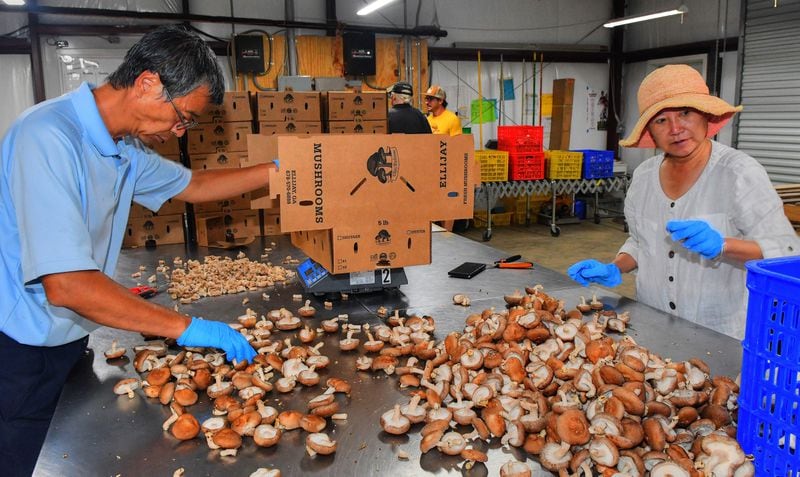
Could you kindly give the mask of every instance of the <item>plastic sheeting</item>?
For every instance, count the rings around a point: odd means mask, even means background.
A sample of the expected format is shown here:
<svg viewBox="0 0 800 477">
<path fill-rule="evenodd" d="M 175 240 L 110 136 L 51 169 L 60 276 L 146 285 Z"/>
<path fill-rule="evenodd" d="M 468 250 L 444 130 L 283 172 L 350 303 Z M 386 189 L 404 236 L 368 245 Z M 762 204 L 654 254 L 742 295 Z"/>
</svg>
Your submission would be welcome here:
<svg viewBox="0 0 800 477">
<path fill-rule="evenodd" d="M 2 67 L 0 71 L 0 102 L 4 107 L 0 109 L 0 137 L 4 137 L 8 128 L 21 112 L 34 104 L 30 58 L 28 55 L 1 55 Z"/>
<path fill-rule="evenodd" d="M 77 0 L 39 0 L 38 4 L 41 6 L 60 7 L 90 8 L 103 9 L 123 10 L 145 12 L 155 12 L 178 13 L 180 12 L 179 0 Z"/>
</svg>

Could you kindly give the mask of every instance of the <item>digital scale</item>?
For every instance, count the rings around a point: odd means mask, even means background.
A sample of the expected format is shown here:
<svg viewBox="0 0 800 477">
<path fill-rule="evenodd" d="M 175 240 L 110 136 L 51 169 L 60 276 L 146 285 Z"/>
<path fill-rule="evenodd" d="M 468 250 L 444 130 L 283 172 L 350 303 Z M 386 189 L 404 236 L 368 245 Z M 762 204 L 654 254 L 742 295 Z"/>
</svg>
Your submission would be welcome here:
<svg viewBox="0 0 800 477">
<path fill-rule="evenodd" d="M 371 271 L 340 274 L 332 274 L 319 264 L 311 259 L 308 259 L 298 265 L 297 272 L 306 291 L 318 295 L 329 293 L 365 293 L 383 290 L 389 288 L 397 288 L 408 283 L 406 275 L 403 268 L 381 268 Z"/>
</svg>

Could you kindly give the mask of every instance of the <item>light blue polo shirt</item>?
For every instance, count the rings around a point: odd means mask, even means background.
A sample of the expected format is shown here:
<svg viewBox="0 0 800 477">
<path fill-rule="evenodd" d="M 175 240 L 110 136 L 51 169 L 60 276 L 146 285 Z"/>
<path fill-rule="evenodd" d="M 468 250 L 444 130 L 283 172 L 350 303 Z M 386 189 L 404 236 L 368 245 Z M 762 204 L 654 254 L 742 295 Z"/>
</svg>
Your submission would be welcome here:
<svg viewBox="0 0 800 477">
<path fill-rule="evenodd" d="M 24 345 L 56 346 L 80 339 L 99 326 L 67 309 L 49 305 L 39 277 L 49 274 L 83 270 L 99 270 L 112 277 L 118 260 L 132 200 L 154 211 L 187 187 L 192 172 L 177 163 L 162 158 L 132 139 L 114 141 L 103 123 L 89 84 L 84 83 L 77 90 L 28 109 L 14 122 L 3 139 L 0 160 L 0 319 L 0 331 Z"/>
</svg>

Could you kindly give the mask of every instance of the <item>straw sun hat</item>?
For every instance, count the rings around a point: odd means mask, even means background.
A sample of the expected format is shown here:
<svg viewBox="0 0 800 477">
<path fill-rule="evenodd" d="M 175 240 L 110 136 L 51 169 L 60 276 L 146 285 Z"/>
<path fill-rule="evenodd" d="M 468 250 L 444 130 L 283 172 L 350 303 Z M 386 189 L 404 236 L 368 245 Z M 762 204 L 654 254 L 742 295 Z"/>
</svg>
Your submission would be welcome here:
<svg viewBox="0 0 800 477">
<path fill-rule="evenodd" d="M 734 114 L 742 110 L 742 106 L 733 106 L 718 97 L 711 95 L 705 81 L 698 71 L 687 65 L 667 65 L 652 72 L 642 81 L 637 96 L 640 116 L 631 134 L 619 143 L 623 147 L 656 148 L 656 146 L 647 128 L 649 121 L 663 109 L 689 107 L 705 113 L 709 116 L 707 137 L 712 137 L 720 131 Z"/>
</svg>

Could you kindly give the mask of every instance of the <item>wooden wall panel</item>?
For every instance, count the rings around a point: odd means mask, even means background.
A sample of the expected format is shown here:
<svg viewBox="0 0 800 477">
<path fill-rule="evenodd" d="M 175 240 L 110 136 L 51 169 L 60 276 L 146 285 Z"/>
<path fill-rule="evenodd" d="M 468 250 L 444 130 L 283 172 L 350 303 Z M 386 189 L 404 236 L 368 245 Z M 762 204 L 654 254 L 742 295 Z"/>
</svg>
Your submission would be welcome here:
<svg viewBox="0 0 800 477">
<path fill-rule="evenodd" d="M 300 36 L 296 38 L 299 75 L 343 77 L 344 72 L 342 40 L 341 36 L 334 37 L 312 36 Z M 384 90 L 402 78 L 414 85 L 415 93 L 420 94 L 416 74 L 410 79 L 405 79 L 405 50 L 402 39 L 394 37 L 376 38 L 376 75 L 367 77 L 364 83 L 363 90 Z M 422 57 L 422 78 L 423 90 L 428 86 L 427 44 L 425 41 L 420 41 Z M 412 41 L 412 60 L 416 71 L 418 59 L 416 41 Z"/>
<path fill-rule="evenodd" d="M 297 36 L 296 41 L 298 75 L 308 75 L 314 77 L 343 77 L 343 59 L 342 36 L 333 37 L 319 36 Z"/>
</svg>

